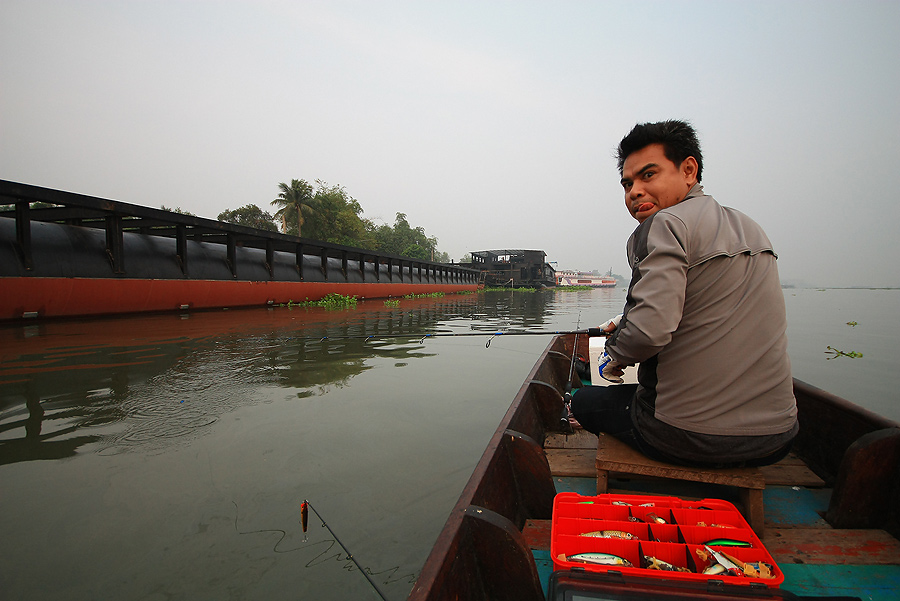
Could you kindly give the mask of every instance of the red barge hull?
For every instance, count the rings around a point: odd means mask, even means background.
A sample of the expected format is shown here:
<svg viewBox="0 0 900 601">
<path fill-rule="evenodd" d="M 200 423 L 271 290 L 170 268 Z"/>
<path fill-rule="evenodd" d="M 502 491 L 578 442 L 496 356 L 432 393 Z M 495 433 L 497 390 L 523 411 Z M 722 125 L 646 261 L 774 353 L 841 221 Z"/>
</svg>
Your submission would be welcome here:
<svg viewBox="0 0 900 601">
<path fill-rule="evenodd" d="M 229 307 L 246 307 L 274 305 L 319 300 L 331 292 L 363 299 L 398 298 L 409 295 L 465 293 L 476 289 L 475 285 L 377 283 L 355 283 L 250 281 L 106 279 L 66 278 L 26 278 L 0 279 L 0 320 L 15 320 L 33 317 L 72 317 L 183 310 L 199 310 Z"/>
</svg>

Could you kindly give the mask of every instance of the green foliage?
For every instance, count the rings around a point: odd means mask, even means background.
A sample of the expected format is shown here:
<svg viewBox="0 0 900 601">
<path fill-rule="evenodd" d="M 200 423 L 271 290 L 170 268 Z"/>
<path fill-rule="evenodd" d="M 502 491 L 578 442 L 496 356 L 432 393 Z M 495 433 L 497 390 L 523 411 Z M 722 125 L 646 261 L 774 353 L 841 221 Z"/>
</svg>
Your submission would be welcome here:
<svg viewBox="0 0 900 601">
<path fill-rule="evenodd" d="M 827 360 L 833 359 L 839 357 L 858 358 L 862 358 L 864 354 L 854 351 L 844 352 L 833 347 L 827 346 L 826 354 L 831 354 L 832 356 L 828 357 Z"/>
<path fill-rule="evenodd" d="M 847 322 L 847 325 L 854 327 L 858 325 L 858 322 L 854 321 L 849 321 L 851 322 Z"/>
<path fill-rule="evenodd" d="M 389 299 L 384 301 L 384 305 L 387 307 L 399 307 L 400 305 L 400 300 L 398 299 Z"/>
<path fill-rule="evenodd" d="M 579 291 L 589 290 L 593 289 L 589 286 L 581 285 L 572 285 L 570 286 L 556 286 L 553 290 L 562 292 Z"/>
<path fill-rule="evenodd" d="M 442 297 L 446 294 L 443 292 L 436 292 L 432 293 L 414 294 L 405 295 L 404 298 L 408 299 L 425 298 L 437 298 Z"/>
<path fill-rule="evenodd" d="M 424 228 L 411 226 L 405 213 L 397 213 L 394 225 L 383 224 L 376 227 L 371 220 L 362 217 L 363 209 L 359 202 L 348 194 L 343 186 L 331 185 L 317 179 L 315 188 L 304 180 L 292 179 L 290 184 L 278 183 L 280 193 L 272 203 L 280 208 L 272 218 L 281 224 L 281 232 L 320 241 L 362 248 L 382 253 L 408 257 L 425 261 L 450 262 L 449 254 L 437 250 L 437 238 L 426 235 Z"/>
<path fill-rule="evenodd" d="M 273 216 L 256 205 L 250 204 L 234 210 L 225 210 L 217 216 L 217 220 L 228 223 L 269 231 L 278 231 Z"/>
<path fill-rule="evenodd" d="M 486 287 L 480 291 L 483 292 L 519 292 L 532 293 L 538 290 L 534 288 L 524 287 L 520 288 L 506 287 Z"/>
<path fill-rule="evenodd" d="M 317 180 L 317 187 L 313 195 L 311 204 L 315 207 L 315 212 L 311 214 L 305 223 L 304 237 L 321 241 L 350 246 L 369 248 L 371 244 L 370 240 L 370 232 L 373 228 L 370 222 L 360 217 L 363 210 L 359 203 L 347 193 L 343 186 L 337 185 L 331 186 L 321 180 Z"/>
<path fill-rule="evenodd" d="M 285 304 L 280 304 L 280 306 L 289 308 L 294 307 L 322 307 L 326 309 L 332 309 L 355 308 L 357 304 L 357 297 L 342 295 L 338 293 L 330 293 L 318 301 L 311 301 L 307 300 L 299 302 L 290 301 Z"/>
<path fill-rule="evenodd" d="M 372 231 L 375 247 L 371 249 L 381 252 L 424 260 L 431 260 L 437 244 L 437 238 L 426 236 L 424 228 L 420 227 L 413 228 L 408 222 L 406 214 L 397 212 L 393 227 L 386 224 L 379 226 Z"/>
<path fill-rule="evenodd" d="M 430 261 L 431 258 L 430 249 L 416 244 L 410 244 L 401 251 L 393 253 L 391 254 L 398 254 L 403 256 L 426 261 Z"/>
<path fill-rule="evenodd" d="M 179 207 L 173 208 L 169 208 L 164 205 L 161 205 L 160 208 L 162 210 L 171 212 L 184 215 L 193 216 L 197 216 L 189 211 L 184 210 Z"/>
<path fill-rule="evenodd" d="M 40 201 L 37 201 L 29 203 L 29 208 L 31 209 L 54 208 L 52 207 L 63 206 L 61 205 L 57 205 L 52 203 L 48 203 Z M 14 204 L 0 204 L 0 212 L 15 211 L 16 205 Z"/>
</svg>

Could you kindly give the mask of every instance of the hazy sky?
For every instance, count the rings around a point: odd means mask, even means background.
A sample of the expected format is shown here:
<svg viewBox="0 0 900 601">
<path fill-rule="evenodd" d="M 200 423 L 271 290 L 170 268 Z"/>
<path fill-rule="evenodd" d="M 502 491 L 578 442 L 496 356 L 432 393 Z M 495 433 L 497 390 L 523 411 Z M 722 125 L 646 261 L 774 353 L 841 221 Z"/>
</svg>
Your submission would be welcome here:
<svg viewBox="0 0 900 601">
<path fill-rule="evenodd" d="M 559 268 L 612 270 L 628 275 L 623 244 L 637 223 L 625 211 L 612 150 L 635 123 L 680 117 L 696 125 L 704 149 L 704 188 L 723 204 L 740 209 L 762 224 L 778 250 L 781 278 L 819 285 L 900 286 L 900 196 L 894 176 L 900 167 L 900 2 L 749 1 L 685 2 L 594 2 L 176 1 L 1 0 L 0 5 L 0 178 L 151 206 L 179 207 L 204 217 L 252 203 L 272 212 L 278 183 L 295 178 L 343 185 L 377 224 L 404 212 L 456 260 L 469 251 L 508 248 L 544 249 Z"/>
</svg>

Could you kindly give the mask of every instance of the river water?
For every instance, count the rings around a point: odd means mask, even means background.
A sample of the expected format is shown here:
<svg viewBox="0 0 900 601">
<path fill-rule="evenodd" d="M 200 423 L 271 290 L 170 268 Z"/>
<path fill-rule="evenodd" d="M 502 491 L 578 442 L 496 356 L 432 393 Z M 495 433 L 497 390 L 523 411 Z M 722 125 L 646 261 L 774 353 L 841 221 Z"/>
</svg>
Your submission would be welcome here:
<svg viewBox="0 0 900 601">
<path fill-rule="evenodd" d="M 285 307 L 31 324 L 0 328 L 0 586 L 3 599 L 72 599 L 379 599 L 375 591 L 335 541 L 339 539 L 368 571 L 387 599 L 405 599 L 436 537 L 502 415 L 549 339 L 549 335 L 420 337 L 425 333 L 466 334 L 481 331 L 555 331 L 595 325 L 620 311 L 625 297 L 622 288 L 575 292 L 487 293 L 407 300 L 390 309 L 377 300 L 339 311 Z M 795 376 L 900 421 L 898 360 L 900 290 L 823 290 L 787 289 L 789 343 Z M 307 498 L 313 506 L 308 533 L 302 533 L 299 504 Z M 829 358 L 827 346 L 864 356 Z"/>
</svg>

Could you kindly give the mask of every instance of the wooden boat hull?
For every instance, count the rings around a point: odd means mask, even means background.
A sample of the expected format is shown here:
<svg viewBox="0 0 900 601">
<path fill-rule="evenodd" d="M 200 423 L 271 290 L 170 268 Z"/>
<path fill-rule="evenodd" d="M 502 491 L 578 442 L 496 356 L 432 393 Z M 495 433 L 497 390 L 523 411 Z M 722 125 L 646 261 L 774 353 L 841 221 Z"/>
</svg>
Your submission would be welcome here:
<svg viewBox="0 0 900 601">
<path fill-rule="evenodd" d="M 543 445 L 546 435 L 564 430 L 563 397 L 568 385 L 579 386 L 581 382 L 570 382 L 571 358 L 577 344 L 579 354 L 587 354 L 588 338 L 569 335 L 555 337 L 533 367 L 490 441 L 437 540 L 408 599 L 415 601 L 462 600 L 544 600 L 544 594 L 531 549 L 522 532 L 528 520 L 550 520 L 556 489 Z M 882 528 L 897 538 L 900 455 L 900 425 L 795 379 L 801 429 L 794 451 L 833 488 L 827 518 L 835 527 Z M 896 543 L 889 533 L 881 533 L 889 539 Z"/>
</svg>

